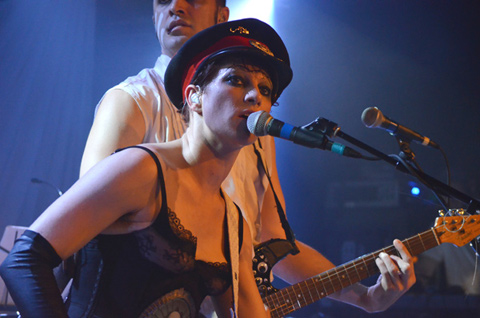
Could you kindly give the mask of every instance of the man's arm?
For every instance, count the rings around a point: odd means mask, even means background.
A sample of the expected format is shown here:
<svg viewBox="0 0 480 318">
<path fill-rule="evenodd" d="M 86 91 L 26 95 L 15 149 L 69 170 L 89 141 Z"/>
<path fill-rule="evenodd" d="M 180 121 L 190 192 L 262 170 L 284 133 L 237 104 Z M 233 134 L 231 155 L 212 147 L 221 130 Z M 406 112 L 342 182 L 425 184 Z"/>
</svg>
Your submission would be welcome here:
<svg viewBox="0 0 480 318">
<path fill-rule="evenodd" d="M 369 312 L 384 311 L 391 305 L 415 283 L 415 276 L 413 270 L 413 262 L 411 256 L 400 241 L 395 241 L 395 245 L 400 252 L 402 257 L 383 255 L 376 261 L 381 273 L 379 279 L 375 285 L 368 287 L 358 283 L 344 289 L 329 297 L 364 309 Z M 297 255 L 289 255 L 273 267 L 274 274 L 290 284 L 300 282 L 336 266 L 316 250 L 297 240 L 296 243 L 300 251 Z M 262 224 L 261 238 L 263 242 L 273 238 L 285 238 L 285 234 L 279 219 L 275 201 L 271 187 L 266 190 L 261 212 Z M 278 176 L 273 152 L 273 162 L 269 168 L 271 175 L 272 183 L 278 198 L 285 210 L 285 202 Z M 274 152 L 274 144 L 270 149 Z M 270 141 L 273 143 L 273 137 Z"/>
<path fill-rule="evenodd" d="M 80 176 L 82 176 L 94 165 L 111 154 L 117 149 L 137 144 L 142 143 L 146 132 L 145 123 L 141 112 L 133 98 L 127 93 L 121 90 L 115 89 L 108 92 L 103 99 L 100 104 L 87 140 L 86 146 L 83 154 L 80 171 Z"/>
</svg>

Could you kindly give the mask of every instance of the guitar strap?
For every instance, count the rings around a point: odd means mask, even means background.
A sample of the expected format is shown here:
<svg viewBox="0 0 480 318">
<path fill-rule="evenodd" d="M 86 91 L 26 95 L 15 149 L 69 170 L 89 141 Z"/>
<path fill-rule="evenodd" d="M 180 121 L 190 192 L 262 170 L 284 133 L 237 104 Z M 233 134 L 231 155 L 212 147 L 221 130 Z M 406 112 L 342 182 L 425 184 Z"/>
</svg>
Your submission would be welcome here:
<svg viewBox="0 0 480 318">
<path fill-rule="evenodd" d="M 239 256 L 239 234 L 238 230 L 239 226 L 239 211 L 237 206 L 233 202 L 228 195 L 224 194 L 222 189 L 221 193 L 224 199 L 226 204 L 227 213 L 227 227 L 230 255 L 231 270 L 232 276 L 232 282 L 233 304 L 234 318 L 238 318 L 238 298 Z"/>
<path fill-rule="evenodd" d="M 263 154 L 263 149 L 261 145 L 260 139 L 259 137 L 253 145 L 255 154 L 257 155 L 258 159 L 262 165 L 263 168 L 268 180 L 273 193 L 276 204 L 278 214 L 287 239 L 291 243 L 292 247 L 290 252 L 293 256 L 299 253 L 299 250 L 295 243 L 295 238 L 294 233 L 289 224 L 286 218 L 286 215 L 276 193 L 272 183 L 266 160 Z"/>
<path fill-rule="evenodd" d="M 238 208 L 230 198 L 230 197 L 221 191 L 221 193 L 226 203 L 227 215 L 227 227 L 229 243 L 232 278 L 233 306 L 233 310 L 234 318 L 238 317 L 238 293 L 239 249 L 239 240 L 238 233 L 239 217 Z M 286 253 L 280 253 L 283 255 L 290 253 L 295 256 L 299 251 L 295 243 L 294 233 L 290 227 L 285 215 L 283 208 L 274 189 L 267 166 L 265 158 L 262 154 L 263 150 L 259 138 L 253 145 L 255 153 L 261 163 L 268 180 L 274 196 L 280 220 L 285 231 L 286 237 L 291 246 L 290 250 Z M 271 244 L 272 248 L 276 245 L 275 244 Z M 279 240 L 271 240 L 271 242 L 277 241 Z"/>
</svg>

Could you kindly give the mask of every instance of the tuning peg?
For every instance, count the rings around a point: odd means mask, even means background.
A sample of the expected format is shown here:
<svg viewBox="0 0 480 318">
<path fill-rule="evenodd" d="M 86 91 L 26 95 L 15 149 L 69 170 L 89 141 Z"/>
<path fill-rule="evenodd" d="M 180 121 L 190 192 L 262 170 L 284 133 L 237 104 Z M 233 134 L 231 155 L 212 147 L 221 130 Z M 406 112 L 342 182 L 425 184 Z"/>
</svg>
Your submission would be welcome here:
<svg viewBox="0 0 480 318">
<path fill-rule="evenodd" d="M 464 216 L 466 213 L 466 211 L 462 208 L 458 209 L 450 209 L 449 212 L 450 210 L 450 215 Z"/>
<path fill-rule="evenodd" d="M 440 217 L 451 216 L 464 216 L 466 213 L 467 212 L 463 209 L 449 209 L 448 212 L 446 212 L 443 210 L 438 210 L 439 215 Z"/>
</svg>

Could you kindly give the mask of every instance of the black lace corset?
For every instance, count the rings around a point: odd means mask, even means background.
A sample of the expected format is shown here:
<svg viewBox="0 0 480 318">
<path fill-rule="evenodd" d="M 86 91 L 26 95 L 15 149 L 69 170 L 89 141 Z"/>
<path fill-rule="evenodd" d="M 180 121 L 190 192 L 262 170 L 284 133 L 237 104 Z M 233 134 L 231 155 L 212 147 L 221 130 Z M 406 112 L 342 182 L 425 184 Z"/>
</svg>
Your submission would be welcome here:
<svg viewBox="0 0 480 318">
<path fill-rule="evenodd" d="M 162 203 L 161 211 L 152 225 L 143 230 L 123 235 L 100 235 L 89 243 L 78 253 L 76 273 L 67 305 L 70 317 L 138 317 L 146 309 L 175 293 L 187 294 L 196 313 L 205 295 L 218 295 L 227 290 L 231 283 L 231 269 L 229 263 L 214 263 L 195 260 L 197 238 L 189 230 L 184 228 L 176 214 L 168 208 L 165 191 L 161 191 Z M 141 147 L 153 157 L 158 168 L 159 189 L 165 189 L 162 170 L 158 159 L 150 150 Z M 243 222 L 239 222 L 240 247 L 243 234 Z M 226 260 L 230 259 L 228 240 L 225 241 Z M 227 231 L 226 221 L 223 230 Z"/>
<path fill-rule="evenodd" d="M 152 226 L 144 230 L 135 233 L 142 256 L 164 269 L 173 273 L 179 273 L 193 271 L 199 276 L 206 293 L 210 295 L 217 295 L 222 293 L 230 286 L 231 280 L 230 263 L 222 262 L 206 262 L 195 259 L 197 243 L 197 238 L 189 230 L 184 228 L 176 214 L 168 208 L 163 210 L 162 210 Z M 225 250 L 228 251 L 228 244 L 225 244 Z"/>
<path fill-rule="evenodd" d="M 199 278 L 207 294 L 212 295 L 217 295 L 222 293 L 231 285 L 231 269 L 229 263 L 207 262 L 195 259 L 197 243 L 197 238 L 187 229 L 185 229 L 175 212 L 170 209 L 168 205 L 162 168 L 159 160 L 156 155 L 147 148 L 140 146 L 135 147 L 145 150 L 152 158 L 156 163 L 158 174 L 158 185 L 161 190 L 159 194 L 162 196 L 162 206 L 158 216 L 151 226 L 141 231 L 135 232 L 135 236 L 138 242 L 140 254 L 144 257 L 167 271 L 174 273 L 178 273 L 194 271 Z M 224 240 L 224 249 L 227 261 L 230 257 L 228 240 Z M 239 221 L 240 225 L 239 232 L 241 239 L 243 236 L 243 223 Z M 227 225 L 225 216 L 224 230 L 227 234 Z"/>
</svg>

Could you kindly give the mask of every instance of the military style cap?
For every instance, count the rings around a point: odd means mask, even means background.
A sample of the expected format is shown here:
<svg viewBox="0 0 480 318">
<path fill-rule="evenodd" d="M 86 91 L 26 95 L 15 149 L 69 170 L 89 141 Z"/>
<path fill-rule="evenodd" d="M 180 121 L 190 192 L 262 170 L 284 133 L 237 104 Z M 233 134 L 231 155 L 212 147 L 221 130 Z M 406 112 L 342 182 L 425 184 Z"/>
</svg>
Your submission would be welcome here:
<svg viewBox="0 0 480 318">
<path fill-rule="evenodd" d="M 243 19 L 215 25 L 196 34 L 184 44 L 168 65 L 165 76 L 165 88 L 170 99 L 177 108 L 182 108 L 184 99 L 183 95 L 187 86 L 206 63 L 220 57 L 224 57 L 228 55 L 252 58 L 261 65 L 269 66 L 268 70 L 275 73 L 270 75 L 275 86 L 272 99 L 276 101 L 284 89 L 290 82 L 293 75 L 287 50 L 282 40 L 275 30 L 267 24 L 257 19 Z"/>
</svg>

